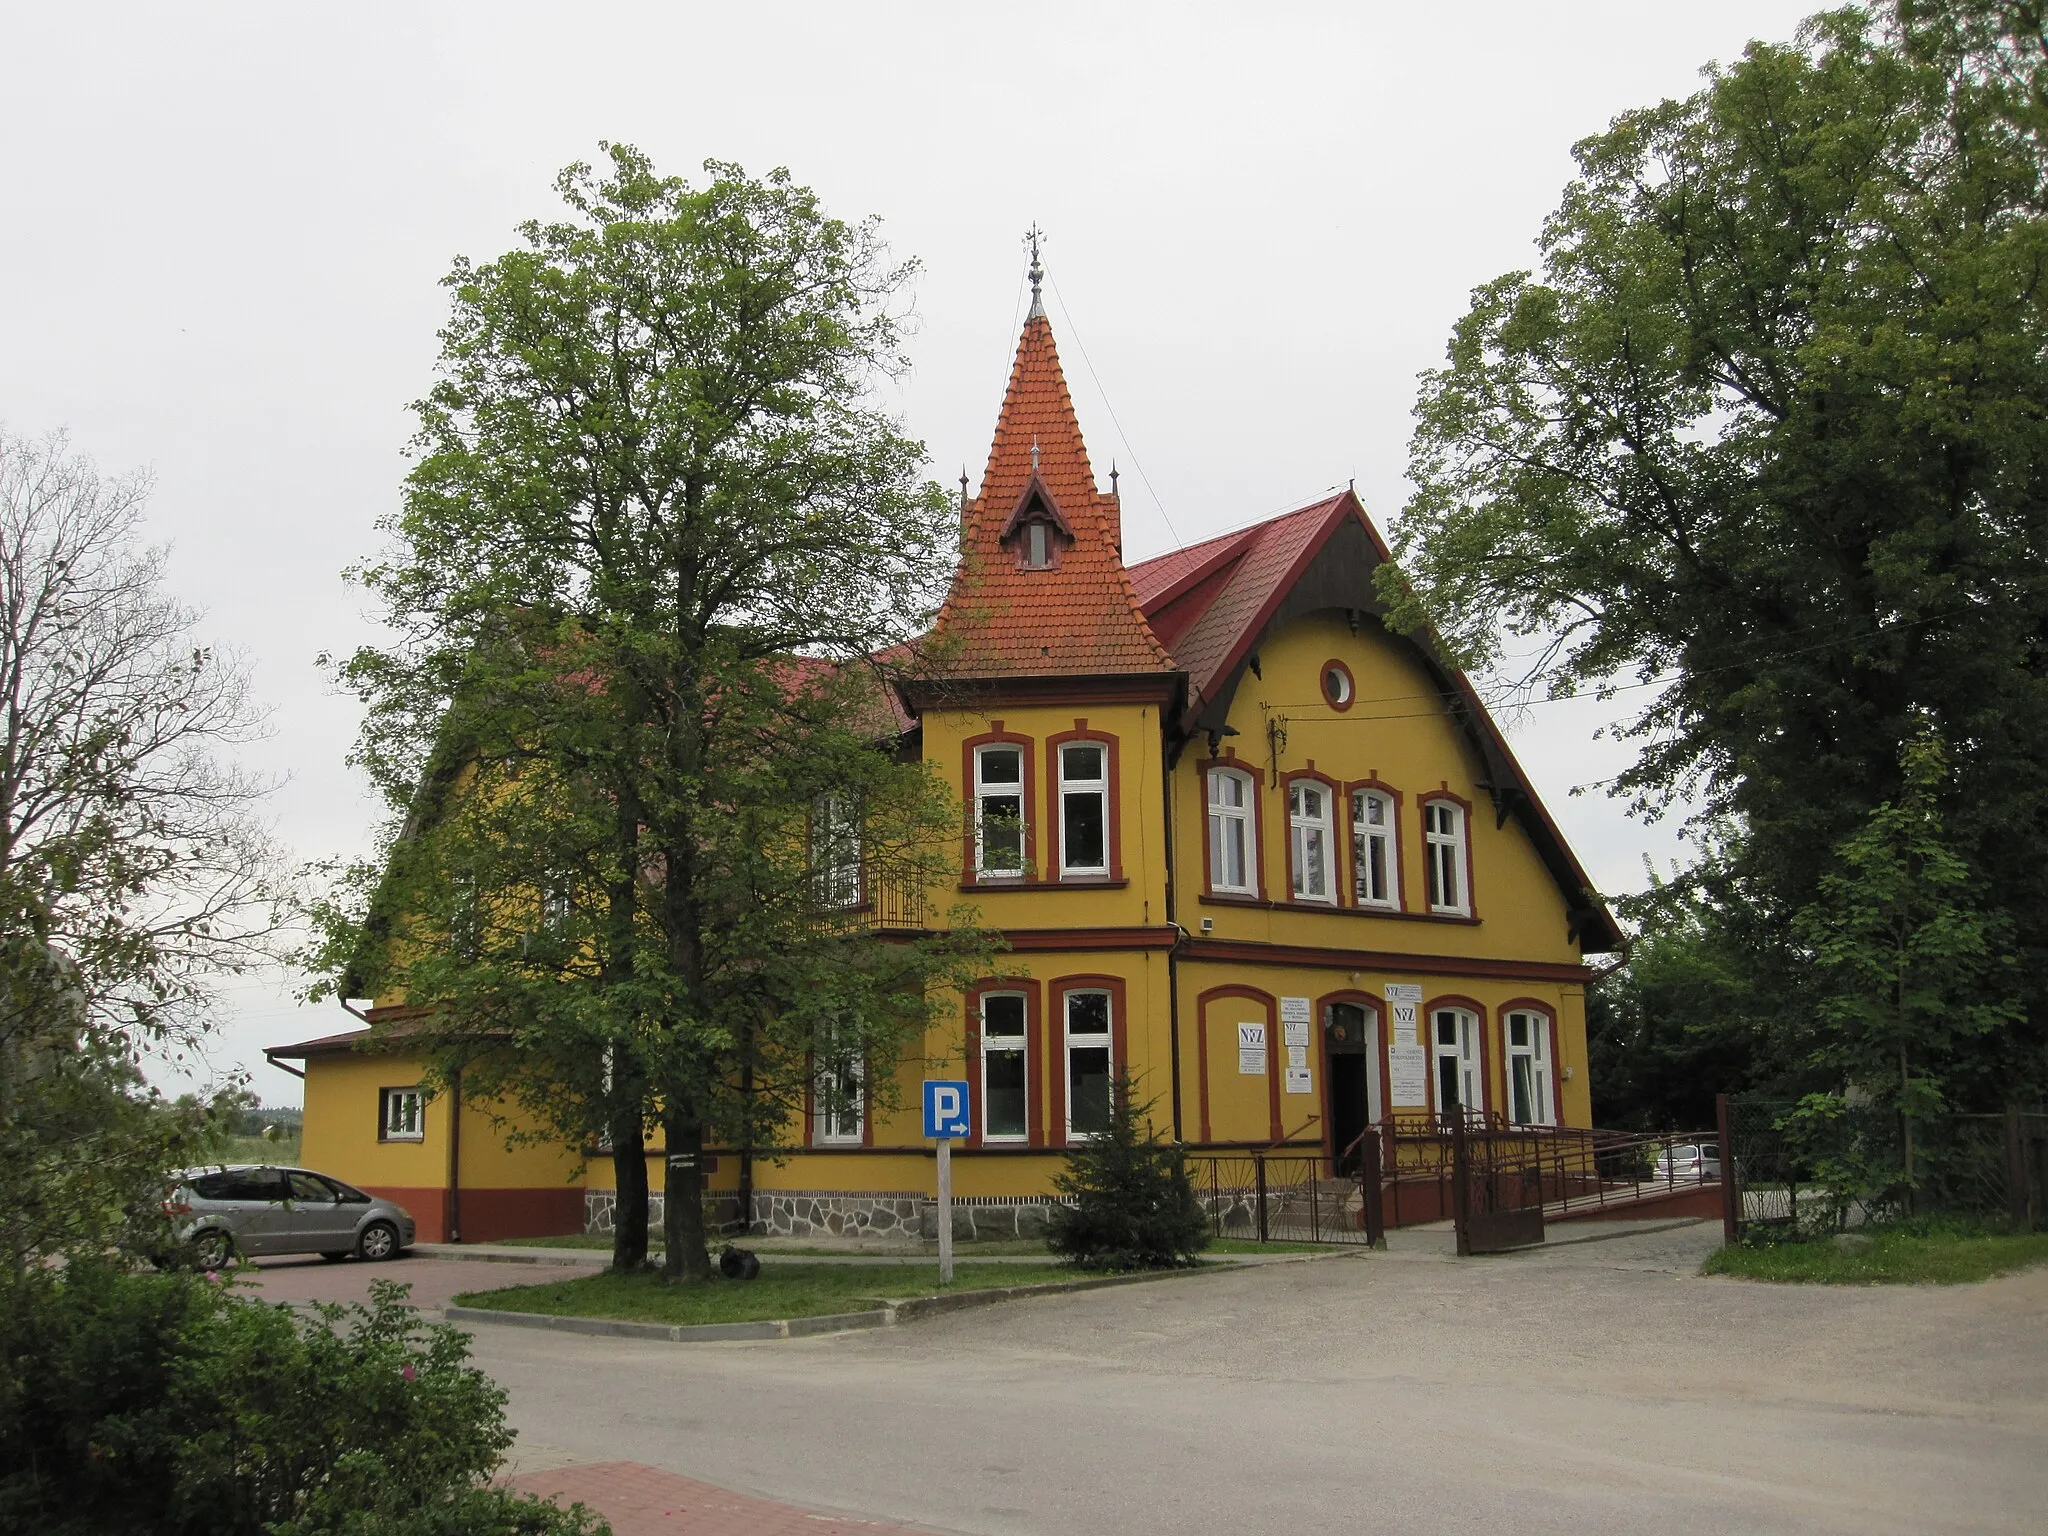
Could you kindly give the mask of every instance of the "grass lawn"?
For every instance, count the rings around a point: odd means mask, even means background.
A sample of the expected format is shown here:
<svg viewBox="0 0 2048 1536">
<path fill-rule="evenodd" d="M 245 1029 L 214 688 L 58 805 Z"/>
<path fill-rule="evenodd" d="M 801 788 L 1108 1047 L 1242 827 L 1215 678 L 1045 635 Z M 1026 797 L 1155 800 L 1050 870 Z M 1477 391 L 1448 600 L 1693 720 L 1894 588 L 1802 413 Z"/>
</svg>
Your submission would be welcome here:
<svg viewBox="0 0 2048 1536">
<path fill-rule="evenodd" d="M 906 1298 L 940 1291 L 936 1264 L 848 1266 L 814 1264 L 779 1266 L 770 1257 L 756 1281 L 744 1282 L 717 1279 L 695 1286 L 665 1286 L 652 1273 L 602 1274 L 571 1280 L 464 1293 L 453 1298 L 458 1305 L 477 1308 L 682 1325 L 792 1318 L 870 1309 L 882 1298 Z M 1070 1277 L 1065 1271 L 1051 1272 L 1044 1265 L 980 1265 L 957 1272 L 953 1290 L 1041 1283 Z"/>
<path fill-rule="evenodd" d="M 1873 1247 L 1844 1253 L 1827 1239 L 1752 1247 L 1727 1247 L 1709 1256 L 1702 1272 L 1769 1281 L 1850 1285 L 1977 1282 L 2048 1259 L 2048 1233 L 2008 1234 L 1884 1231 L 1872 1233 Z"/>
</svg>

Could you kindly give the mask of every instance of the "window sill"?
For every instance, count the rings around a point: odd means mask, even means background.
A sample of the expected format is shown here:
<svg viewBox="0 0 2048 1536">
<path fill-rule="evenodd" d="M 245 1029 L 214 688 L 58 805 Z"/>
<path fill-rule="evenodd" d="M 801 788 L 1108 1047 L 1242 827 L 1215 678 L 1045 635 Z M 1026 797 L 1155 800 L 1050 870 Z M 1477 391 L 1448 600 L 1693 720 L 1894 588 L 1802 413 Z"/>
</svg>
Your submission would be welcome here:
<svg viewBox="0 0 2048 1536">
<path fill-rule="evenodd" d="M 380 1136 L 378 1140 L 380 1145 L 418 1145 L 424 1142 L 424 1134 L 418 1135 L 394 1135 Z"/>
<path fill-rule="evenodd" d="M 1127 888 L 1130 883 L 1126 877 L 1070 876 L 1052 880 L 1009 878 L 967 878 L 960 881 L 959 889 L 963 891 L 1024 890 L 1041 892 L 1067 890 L 1114 890 Z"/>
<path fill-rule="evenodd" d="M 1229 906 L 1372 919 L 1473 926 L 1479 925 L 1481 919 L 1471 916 L 1433 912 L 1415 912 L 1392 908 L 1349 906 L 1311 901 L 1277 901 L 1231 894 L 1202 893 L 1197 899 L 1200 905 Z"/>
</svg>

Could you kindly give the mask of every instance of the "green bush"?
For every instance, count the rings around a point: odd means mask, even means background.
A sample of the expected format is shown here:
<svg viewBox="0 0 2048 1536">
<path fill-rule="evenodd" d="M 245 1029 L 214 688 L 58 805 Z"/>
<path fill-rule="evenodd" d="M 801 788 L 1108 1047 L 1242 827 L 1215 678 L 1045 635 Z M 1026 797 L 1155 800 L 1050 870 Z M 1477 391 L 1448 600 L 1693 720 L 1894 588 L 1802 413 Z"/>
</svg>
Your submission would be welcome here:
<svg viewBox="0 0 2048 1536">
<path fill-rule="evenodd" d="M 1060 1200 L 1048 1212 L 1047 1246 L 1080 1268 L 1115 1271 L 1179 1267 L 1190 1264 L 1209 1240 L 1209 1226 L 1190 1180 L 1182 1147 L 1152 1140 L 1139 1121 L 1153 1106 L 1133 1104 L 1133 1081 L 1120 1072 L 1113 1085 L 1107 1131 L 1069 1150 L 1066 1167 L 1053 1181 Z"/>
<path fill-rule="evenodd" d="M 484 1485 L 513 1439 L 503 1420 L 504 1391 L 467 1362 L 468 1340 L 455 1328 L 422 1324 L 403 1300 L 408 1287 L 377 1281 L 370 1306 L 321 1306 L 305 1314 L 236 1294 L 228 1277 L 127 1273 L 103 1264 L 76 1262 L 0 1284 L 0 1530 L 58 1536 L 114 1531 L 225 1536 L 586 1536 L 606 1528 L 581 1510 L 565 1511 Z"/>
</svg>

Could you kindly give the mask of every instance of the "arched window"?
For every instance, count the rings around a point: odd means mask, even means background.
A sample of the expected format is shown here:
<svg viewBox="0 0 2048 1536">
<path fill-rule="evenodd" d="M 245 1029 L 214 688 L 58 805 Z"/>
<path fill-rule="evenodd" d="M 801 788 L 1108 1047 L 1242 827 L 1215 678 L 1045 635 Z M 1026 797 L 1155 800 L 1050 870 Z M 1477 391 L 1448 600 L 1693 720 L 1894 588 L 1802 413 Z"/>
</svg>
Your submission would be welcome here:
<svg viewBox="0 0 2048 1536">
<path fill-rule="evenodd" d="M 1430 799 L 1423 806 L 1429 906 L 1433 912 L 1469 916 L 1471 909 L 1471 896 L 1467 886 L 1466 821 L 1463 807 L 1449 799 Z"/>
<path fill-rule="evenodd" d="M 1513 1124 L 1550 1126 L 1557 1123 L 1552 1075 L 1550 1021 L 1546 1014 L 1530 1009 L 1510 1009 L 1503 1021 L 1509 1118 Z"/>
<path fill-rule="evenodd" d="M 1237 769 L 1213 768 L 1208 773 L 1209 872 L 1212 891 L 1248 895 L 1257 895 L 1257 841 L 1253 787 L 1249 775 Z"/>
<path fill-rule="evenodd" d="M 1479 1026 L 1476 1014 L 1462 1007 L 1447 1006 L 1431 1009 L 1431 1033 L 1434 1062 L 1437 1112 L 1442 1118 L 1461 1112 L 1470 1115 L 1481 1113 L 1485 1107 L 1478 1036 Z"/>
<path fill-rule="evenodd" d="M 1334 902 L 1335 883 L 1331 871 L 1331 796 L 1328 786 L 1311 779 L 1294 779 L 1289 788 L 1290 860 L 1293 897 L 1299 901 Z"/>
<path fill-rule="evenodd" d="M 1354 900 L 1361 906 L 1393 908 L 1399 906 L 1399 880 L 1394 803 L 1391 796 L 1382 791 L 1368 789 L 1354 791 L 1351 797 Z"/>
</svg>

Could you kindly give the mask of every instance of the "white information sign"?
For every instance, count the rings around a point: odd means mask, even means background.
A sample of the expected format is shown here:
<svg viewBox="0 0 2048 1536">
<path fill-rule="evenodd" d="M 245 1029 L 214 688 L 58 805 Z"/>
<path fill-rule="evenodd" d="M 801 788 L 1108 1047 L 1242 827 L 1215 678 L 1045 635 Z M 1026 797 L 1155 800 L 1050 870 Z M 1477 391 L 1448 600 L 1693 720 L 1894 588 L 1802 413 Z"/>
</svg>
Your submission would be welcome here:
<svg viewBox="0 0 2048 1536">
<path fill-rule="evenodd" d="M 1306 1045 L 1289 1044 L 1287 1048 L 1288 1066 L 1292 1069 L 1302 1069 L 1308 1066 Z"/>
<path fill-rule="evenodd" d="M 1390 1002 L 1405 1002 L 1419 1005 L 1422 999 L 1422 988 L 1420 984 L 1404 984 L 1386 983 L 1383 989 L 1386 1000 Z"/>
<path fill-rule="evenodd" d="M 1238 1024 L 1239 1068 L 1240 1075 L 1266 1075 L 1267 1027 L 1263 1022 L 1242 1022 Z"/>
<path fill-rule="evenodd" d="M 1411 1041 L 1391 1045 L 1388 1052 L 1391 1105 L 1396 1108 L 1424 1107 L 1427 1103 L 1427 1054 L 1422 1046 Z"/>
<path fill-rule="evenodd" d="M 1309 1043 L 1309 1024 L 1305 1021 L 1283 1021 L 1283 1044 L 1292 1047 L 1306 1047 Z"/>
<path fill-rule="evenodd" d="M 1405 1002 L 1390 1002 L 1389 1007 L 1391 1018 L 1393 1042 L 1398 1045 L 1419 1046 L 1417 1035 L 1418 1021 L 1418 1008 L 1416 1004 Z"/>
<path fill-rule="evenodd" d="M 1280 1016 L 1283 1024 L 1292 1024 L 1297 1023 L 1305 1026 L 1311 1021 L 1311 1002 L 1307 997 L 1296 997 L 1282 996 L 1280 1000 Z"/>
<path fill-rule="evenodd" d="M 1285 1091 L 1291 1094 L 1307 1094 L 1313 1091 L 1311 1072 L 1307 1067 L 1297 1067 L 1291 1066 L 1286 1069 L 1285 1080 Z"/>
</svg>

